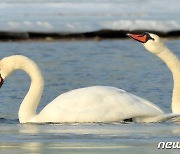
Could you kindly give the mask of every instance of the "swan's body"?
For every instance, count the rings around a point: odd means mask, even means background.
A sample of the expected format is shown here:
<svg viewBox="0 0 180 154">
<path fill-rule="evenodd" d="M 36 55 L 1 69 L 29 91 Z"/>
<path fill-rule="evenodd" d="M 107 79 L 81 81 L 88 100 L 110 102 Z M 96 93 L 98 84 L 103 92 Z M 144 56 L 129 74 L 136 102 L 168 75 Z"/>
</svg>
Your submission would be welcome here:
<svg viewBox="0 0 180 154">
<path fill-rule="evenodd" d="M 98 86 L 93 86 L 95 87 L 90 87 L 73 90 L 69 92 L 63 94 L 58 97 L 49 104 L 42 110 L 38 116 L 31 120 L 33 122 L 43 121 L 44 122 L 52 121 L 53 122 L 103 122 L 122 121 L 126 119 L 134 118 L 136 121 L 135 117 L 141 117 L 146 115 L 147 117 L 157 115 L 164 114 L 161 110 L 149 102 L 139 97 L 135 96 L 120 89 L 112 87 Z"/>
<path fill-rule="evenodd" d="M 112 87 L 98 86 L 83 88 L 78 89 L 70 91 L 60 95 L 51 102 L 38 114 L 36 114 L 36 110 L 41 98 L 42 93 L 44 84 L 42 75 L 37 65 L 33 61 L 26 57 L 19 55 L 7 57 L 0 61 L 0 87 L 3 83 L 3 80 L 11 74 L 14 70 L 21 69 L 25 71 L 29 75 L 31 79 L 31 85 L 29 90 L 20 107 L 19 112 L 19 119 L 20 123 L 25 123 L 29 122 L 38 123 L 50 122 L 54 123 L 69 122 L 108 122 L 123 121 L 129 119 L 135 122 L 154 122 L 165 121 L 172 118 L 180 115 L 180 109 L 179 102 L 176 98 L 180 98 L 179 92 L 180 88 L 180 82 L 175 88 L 173 96 L 173 109 L 172 107 L 174 113 L 170 114 L 165 114 L 162 110 L 152 103 L 146 100 L 127 92 L 123 90 Z M 173 74 L 175 74 L 173 79 L 177 82 L 178 81 L 176 76 L 180 76 L 180 72 L 173 63 L 168 64 L 174 66 L 168 66 L 174 68 Z M 172 54 L 168 49 L 164 56 L 162 54 L 161 58 L 165 61 L 162 57 L 166 57 Z M 173 58 L 177 61 L 176 65 L 180 66 L 178 59 L 173 55 Z"/>
</svg>

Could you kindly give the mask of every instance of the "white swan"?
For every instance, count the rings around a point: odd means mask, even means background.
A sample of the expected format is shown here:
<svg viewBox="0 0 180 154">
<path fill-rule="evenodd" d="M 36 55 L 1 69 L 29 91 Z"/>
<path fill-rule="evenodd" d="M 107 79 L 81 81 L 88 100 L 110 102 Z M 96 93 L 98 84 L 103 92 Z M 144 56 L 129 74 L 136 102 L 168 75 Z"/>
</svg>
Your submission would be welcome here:
<svg viewBox="0 0 180 154">
<path fill-rule="evenodd" d="M 42 75 L 37 65 L 33 61 L 26 57 L 21 55 L 15 55 L 3 58 L 0 62 L 0 88 L 2 85 L 4 80 L 16 70 L 19 69 L 23 70 L 29 75 L 31 79 L 31 83 L 30 88 L 21 105 L 18 114 L 20 123 L 43 123 L 50 122 L 54 123 L 69 122 L 113 122 L 130 120 L 136 122 L 156 122 L 165 121 L 172 118 L 180 115 L 180 104 L 179 100 L 180 84 L 179 80 L 180 72 L 180 63 L 176 56 L 167 49 L 160 40 L 158 36 L 151 34 L 146 33 L 142 35 L 129 34 L 129 36 L 139 41 L 143 42 L 145 47 L 150 51 L 158 56 L 167 63 L 173 74 L 175 83 L 173 95 L 173 100 L 172 107 L 173 113 L 169 114 L 165 114 L 162 110 L 152 103 L 144 99 L 127 92 L 123 90 L 112 87 L 98 86 L 83 88 L 70 91 L 60 95 L 51 102 L 38 114 L 36 114 L 36 110 L 41 98 L 44 82 Z"/>
</svg>

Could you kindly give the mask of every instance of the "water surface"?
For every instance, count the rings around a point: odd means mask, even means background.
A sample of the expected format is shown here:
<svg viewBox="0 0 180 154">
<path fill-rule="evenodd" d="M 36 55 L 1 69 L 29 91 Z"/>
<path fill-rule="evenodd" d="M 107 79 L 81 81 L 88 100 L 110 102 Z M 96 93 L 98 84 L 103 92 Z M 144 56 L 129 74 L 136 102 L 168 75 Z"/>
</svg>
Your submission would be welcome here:
<svg viewBox="0 0 180 154">
<path fill-rule="evenodd" d="M 118 87 L 144 98 L 155 103 L 166 112 L 171 112 L 171 96 L 173 84 L 172 77 L 170 72 L 163 62 L 153 55 L 147 52 L 142 45 L 136 42 L 127 40 L 104 40 L 99 42 L 93 41 L 65 41 L 61 42 L 57 41 L 51 42 L 0 42 L 0 58 L 15 54 L 22 54 L 34 60 L 40 68 L 45 79 L 45 87 L 41 102 L 38 108 L 38 112 L 49 102 L 62 93 L 77 88 L 96 85 L 104 85 Z M 171 121 L 163 123 L 152 124 L 120 123 L 98 123 L 76 124 L 59 124 L 53 125 L 19 124 L 17 115 L 19 106 L 29 87 L 30 81 L 29 77 L 23 71 L 18 71 L 6 80 L 0 91 L 0 152 L 3 153 L 7 152 L 20 153 L 28 152 L 33 153 L 48 153 L 52 151 L 55 153 L 61 152 L 68 153 L 77 153 L 81 152 L 94 153 L 130 153 L 134 152 L 139 153 L 148 153 L 152 152 L 163 153 L 178 153 L 178 150 L 157 150 L 157 144 L 161 141 L 179 141 L 180 135 L 180 125 Z M 172 50 L 180 57 L 180 40 L 171 39 L 173 40 L 165 40 L 168 47 Z"/>
</svg>

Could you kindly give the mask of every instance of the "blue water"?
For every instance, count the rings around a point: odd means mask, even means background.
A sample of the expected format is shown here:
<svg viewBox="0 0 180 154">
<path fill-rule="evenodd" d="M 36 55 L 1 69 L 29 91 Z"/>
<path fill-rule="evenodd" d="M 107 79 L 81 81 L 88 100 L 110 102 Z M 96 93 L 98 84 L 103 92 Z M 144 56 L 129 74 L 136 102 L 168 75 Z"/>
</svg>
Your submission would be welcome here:
<svg viewBox="0 0 180 154">
<path fill-rule="evenodd" d="M 77 88 L 98 85 L 104 85 L 118 87 L 151 101 L 167 112 L 171 112 L 171 97 L 173 84 L 172 77 L 170 72 L 163 62 L 153 55 L 147 52 L 142 45 L 136 42 L 128 40 L 109 40 L 95 41 L 91 40 L 89 41 L 56 41 L 50 42 L 36 41 L 6 42 L 0 42 L 0 58 L 15 54 L 22 54 L 32 59 L 37 63 L 41 70 L 45 79 L 45 87 L 41 102 L 38 111 L 40 111 L 44 106 L 58 95 L 64 92 Z M 67 153 L 77 153 L 81 152 L 85 153 L 108 153 L 112 152 L 117 153 L 130 153 L 134 152 L 139 153 L 178 153 L 178 150 L 158 150 L 157 147 L 159 141 L 179 141 L 180 135 L 180 125 L 169 121 L 169 122 L 153 124 L 119 123 L 100 123 L 78 124 L 39 125 L 33 124 L 19 124 L 17 115 L 19 106 L 29 87 L 30 81 L 29 77 L 23 71 L 18 71 L 7 79 L 0 91 L 0 153 L 29 153 L 47 153 L 51 152 L 56 153 L 62 152 Z M 180 58 L 180 40 L 170 39 L 172 40 L 164 40 L 168 47 Z"/>
</svg>

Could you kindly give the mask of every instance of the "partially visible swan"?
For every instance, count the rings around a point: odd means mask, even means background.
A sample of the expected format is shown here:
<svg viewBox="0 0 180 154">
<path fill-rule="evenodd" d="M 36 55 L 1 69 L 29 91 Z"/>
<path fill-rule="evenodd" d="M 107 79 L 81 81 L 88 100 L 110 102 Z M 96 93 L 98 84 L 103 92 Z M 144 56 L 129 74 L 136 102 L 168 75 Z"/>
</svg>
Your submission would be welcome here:
<svg viewBox="0 0 180 154">
<path fill-rule="evenodd" d="M 144 34 L 137 35 L 139 34 L 128 34 L 128 36 L 142 43 L 147 50 L 155 55 L 165 62 L 168 67 L 171 71 L 173 76 L 174 84 L 172 100 L 172 104 L 171 109 L 172 107 L 172 113 L 176 113 L 180 114 L 180 61 L 176 55 L 171 51 L 167 48 L 161 40 L 160 37 L 154 34 L 144 33 Z"/>
<path fill-rule="evenodd" d="M 129 36 L 137 40 L 142 42 L 147 49 L 151 52 L 155 54 L 165 61 L 173 73 L 175 83 L 173 95 L 173 100 L 172 107 L 173 113 L 169 114 L 165 114 L 162 110 L 152 103 L 144 99 L 127 92 L 123 90 L 112 87 L 100 86 L 96 86 L 84 88 L 76 89 L 65 93 L 60 95 L 51 102 L 37 115 L 36 110 L 41 98 L 44 85 L 43 77 L 37 65 L 33 61 L 26 57 L 21 55 L 15 55 L 3 58 L 0 62 L 0 88 L 2 85 L 4 80 L 16 70 L 19 69 L 23 70 L 29 75 L 31 79 L 31 83 L 30 88 L 21 105 L 18 114 L 20 123 L 44 123 L 49 122 L 53 123 L 72 122 L 119 122 L 123 121 L 130 120 L 134 122 L 158 122 L 165 121 L 172 118 L 180 115 L 180 105 L 179 100 L 180 84 L 179 80 L 180 72 L 180 63 L 176 56 L 167 49 L 160 40 L 159 37 L 153 34 L 146 33 L 142 35 L 129 34 Z"/>
</svg>

